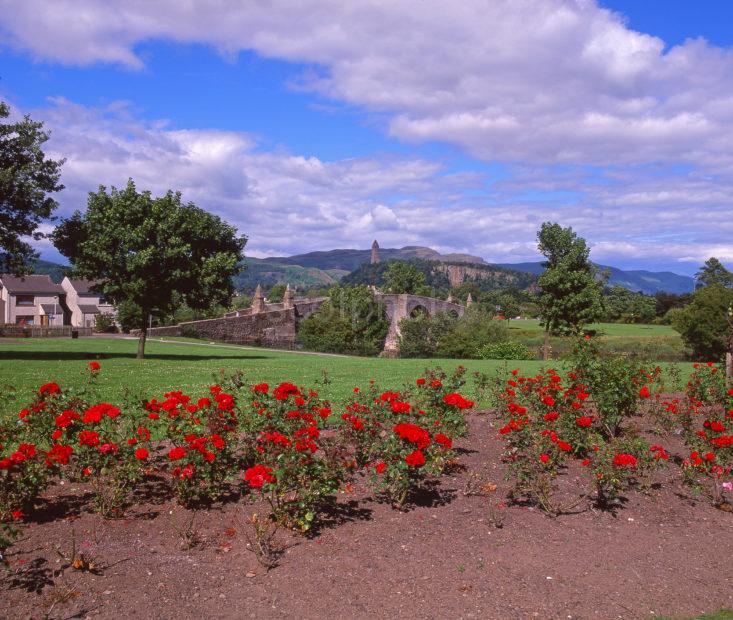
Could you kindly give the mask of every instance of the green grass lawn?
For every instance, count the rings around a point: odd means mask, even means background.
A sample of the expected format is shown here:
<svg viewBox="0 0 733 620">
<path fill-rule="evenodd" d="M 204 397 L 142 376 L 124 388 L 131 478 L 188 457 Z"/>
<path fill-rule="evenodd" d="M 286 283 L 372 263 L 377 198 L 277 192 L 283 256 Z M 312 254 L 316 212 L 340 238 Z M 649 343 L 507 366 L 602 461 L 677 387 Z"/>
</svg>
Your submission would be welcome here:
<svg viewBox="0 0 733 620">
<path fill-rule="evenodd" d="M 99 360 L 102 365 L 98 385 L 111 402 L 122 398 L 127 387 L 153 397 L 173 389 L 180 389 L 197 394 L 209 386 L 220 369 L 230 372 L 241 370 L 247 380 L 271 382 L 289 381 L 317 389 L 321 395 L 336 402 L 342 402 L 355 386 L 367 387 L 370 379 L 374 379 L 381 385 L 398 388 L 419 376 L 426 366 L 439 365 L 450 371 L 463 362 L 471 371 L 493 372 L 505 362 L 485 360 L 424 360 L 369 358 L 285 352 L 229 345 L 203 346 L 200 341 L 184 340 L 148 341 L 145 360 L 135 360 L 137 341 L 110 338 L 54 339 L 0 340 L 0 389 L 7 396 L 15 393 L 15 399 L 1 406 L 12 411 L 28 400 L 37 387 L 46 381 L 55 381 L 62 385 L 77 384 L 84 381 L 88 360 Z M 533 372 L 541 368 L 541 362 L 528 361 L 511 364 Z M 330 383 L 322 383 L 325 369 Z"/>
<path fill-rule="evenodd" d="M 687 358 L 687 353 L 680 335 L 670 326 L 660 325 L 604 323 L 588 325 L 587 330 L 595 330 L 602 349 L 623 352 L 635 352 L 645 355 L 651 359 L 667 361 L 681 361 Z M 544 344 L 544 334 L 538 320 L 525 319 L 508 321 L 508 325 L 510 337 L 523 343 L 535 350 Z M 570 345 L 569 341 L 558 338 L 550 338 L 552 350 L 559 353 L 567 350 Z"/>
<path fill-rule="evenodd" d="M 181 389 L 197 396 L 212 383 L 214 377 L 222 368 L 227 374 L 240 369 L 248 381 L 274 383 L 286 380 L 317 389 L 322 395 L 336 403 L 343 402 L 355 386 L 366 387 L 372 378 L 384 387 L 397 388 L 414 381 L 427 366 L 440 366 L 449 372 L 461 363 L 469 369 L 469 375 L 475 371 L 491 373 L 504 366 L 505 362 L 491 360 L 401 359 L 367 358 L 276 351 L 227 345 L 203 346 L 201 341 L 171 339 L 163 342 L 152 340 L 148 342 L 145 361 L 135 359 L 137 341 L 115 338 L 43 339 L 0 340 L 0 408 L 6 412 L 15 411 L 30 398 L 39 385 L 48 381 L 55 381 L 62 385 L 80 384 L 85 378 L 88 360 L 99 360 L 103 366 L 97 383 L 110 402 L 121 402 L 127 388 L 152 398 L 172 389 Z M 521 367 L 524 372 L 538 372 L 544 363 L 539 361 L 506 362 L 509 368 Z M 471 380 L 465 392 L 470 396 L 475 395 Z M 688 373 L 689 364 L 682 364 L 683 376 Z M 323 384 L 324 369 L 330 382 Z"/>
</svg>

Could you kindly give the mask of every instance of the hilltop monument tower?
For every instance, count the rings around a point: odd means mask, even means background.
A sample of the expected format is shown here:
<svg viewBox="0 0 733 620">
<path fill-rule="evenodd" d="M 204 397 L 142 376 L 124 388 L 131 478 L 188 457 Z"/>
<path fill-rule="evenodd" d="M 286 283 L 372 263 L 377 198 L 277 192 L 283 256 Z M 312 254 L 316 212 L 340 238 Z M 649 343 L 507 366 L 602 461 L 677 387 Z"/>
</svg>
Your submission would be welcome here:
<svg viewBox="0 0 733 620">
<path fill-rule="evenodd" d="M 379 252 L 379 247 L 378 243 L 375 238 L 373 242 L 371 249 L 371 261 L 370 259 L 371 264 L 380 263 Z"/>
</svg>

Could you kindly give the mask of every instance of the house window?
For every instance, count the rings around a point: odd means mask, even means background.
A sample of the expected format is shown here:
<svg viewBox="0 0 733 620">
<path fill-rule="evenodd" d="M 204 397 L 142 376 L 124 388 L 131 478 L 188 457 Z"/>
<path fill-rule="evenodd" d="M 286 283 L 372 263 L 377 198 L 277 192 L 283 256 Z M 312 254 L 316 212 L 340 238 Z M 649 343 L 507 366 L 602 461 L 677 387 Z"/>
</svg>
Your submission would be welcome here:
<svg viewBox="0 0 733 620">
<path fill-rule="evenodd" d="M 16 298 L 16 306 L 32 306 L 35 304 L 34 295 L 18 295 Z"/>
<path fill-rule="evenodd" d="M 33 325 L 34 323 L 34 316 L 30 315 L 31 316 L 16 316 L 16 324 L 21 325 Z"/>
</svg>

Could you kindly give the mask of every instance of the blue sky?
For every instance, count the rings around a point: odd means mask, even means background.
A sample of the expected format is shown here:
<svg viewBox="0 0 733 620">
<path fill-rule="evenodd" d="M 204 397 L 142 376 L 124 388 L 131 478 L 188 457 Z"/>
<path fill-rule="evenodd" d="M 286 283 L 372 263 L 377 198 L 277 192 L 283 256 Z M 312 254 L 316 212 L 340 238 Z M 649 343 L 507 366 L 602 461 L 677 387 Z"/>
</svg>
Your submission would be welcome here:
<svg viewBox="0 0 733 620">
<path fill-rule="evenodd" d="M 553 220 L 570 225 L 589 240 L 596 260 L 622 267 L 664 269 L 691 274 L 709 254 L 732 262 L 733 116 L 728 110 L 733 86 L 733 3 L 725 1 L 634 0 L 595 3 L 566 0 L 496 1 L 491 8 L 477 0 L 452 9 L 442 2 L 409 0 L 391 7 L 356 1 L 348 7 L 330 2 L 236 4 L 228 12 L 197 1 L 181 12 L 161 1 L 142 8 L 123 2 L 85 1 L 85 20 L 76 19 L 79 3 L 0 0 L 0 76 L 0 94 L 15 110 L 43 120 L 51 130 L 50 153 L 67 158 L 59 216 L 84 206 L 86 193 L 100 184 L 121 185 L 130 176 L 146 190 L 182 189 L 184 197 L 225 217 L 251 238 L 246 251 L 260 257 L 339 247 L 368 247 L 375 236 L 383 246 L 428 245 L 439 250 L 469 252 L 500 263 L 536 259 L 534 235 L 541 221 Z M 46 242 L 38 246 L 45 258 L 59 258 Z"/>
</svg>

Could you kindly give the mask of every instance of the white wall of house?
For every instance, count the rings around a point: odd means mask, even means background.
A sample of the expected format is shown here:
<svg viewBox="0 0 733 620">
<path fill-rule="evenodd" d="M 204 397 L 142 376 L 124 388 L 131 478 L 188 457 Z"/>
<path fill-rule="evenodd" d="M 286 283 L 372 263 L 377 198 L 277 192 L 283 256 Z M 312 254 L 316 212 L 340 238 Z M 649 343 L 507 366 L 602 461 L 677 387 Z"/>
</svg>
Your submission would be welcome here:
<svg viewBox="0 0 733 620">
<path fill-rule="evenodd" d="M 56 306 L 56 311 L 52 311 L 47 324 L 53 326 L 63 326 L 63 314 L 58 297 L 50 294 L 36 294 L 30 293 L 14 294 L 3 288 L 2 311 L 3 323 L 16 324 L 24 320 L 27 324 L 40 325 L 45 322 L 41 317 L 46 315 L 41 304 Z"/>
<path fill-rule="evenodd" d="M 107 303 L 103 303 L 101 295 L 94 293 L 79 293 L 74 287 L 68 278 L 65 276 L 61 283 L 62 287 L 66 293 L 66 303 L 72 313 L 71 320 L 72 326 L 79 327 L 93 327 L 95 324 L 95 314 L 84 314 L 80 306 L 97 306 L 102 314 L 107 314 L 112 316 L 116 316 L 116 311 L 114 307 Z"/>
</svg>

